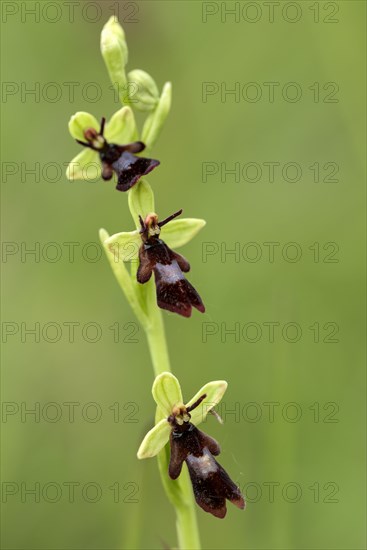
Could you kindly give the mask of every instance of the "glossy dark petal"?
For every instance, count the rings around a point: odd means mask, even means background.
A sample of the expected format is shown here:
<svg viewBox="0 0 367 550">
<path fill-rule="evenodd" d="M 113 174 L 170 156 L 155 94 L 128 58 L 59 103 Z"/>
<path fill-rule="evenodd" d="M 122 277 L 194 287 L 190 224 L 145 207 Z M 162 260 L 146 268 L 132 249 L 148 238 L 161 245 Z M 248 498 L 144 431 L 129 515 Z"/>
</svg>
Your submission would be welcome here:
<svg viewBox="0 0 367 550">
<path fill-rule="evenodd" d="M 220 447 L 217 441 L 213 438 L 206 434 L 200 430 L 197 430 L 200 443 L 202 447 L 206 447 L 210 452 L 212 455 L 216 456 L 220 454 Z"/>
<path fill-rule="evenodd" d="M 112 166 L 106 163 L 107 162 L 102 162 L 102 179 L 106 181 L 109 181 L 113 176 L 113 171 Z"/>
<path fill-rule="evenodd" d="M 171 451 L 170 456 L 169 471 L 169 475 L 171 479 L 177 479 L 181 472 L 183 463 L 187 457 L 188 451 L 185 446 L 181 445 L 179 440 L 175 439 L 171 433 L 170 442 L 170 449 Z"/>
<path fill-rule="evenodd" d="M 118 183 L 116 187 L 119 191 L 127 191 L 143 176 L 147 174 L 161 163 L 157 160 L 142 157 L 138 157 L 127 151 L 124 151 L 116 161 L 112 163 L 112 168 L 117 173 Z"/>
<path fill-rule="evenodd" d="M 169 474 L 172 479 L 176 479 L 181 471 L 183 460 L 187 464 L 196 502 L 203 510 L 219 518 L 224 518 L 227 512 L 226 499 L 242 510 L 245 506 L 244 499 L 238 487 L 230 478 L 225 470 L 215 459 L 213 454 L 217 455 L 221 452 L 218 444 L 213 438 L 198 430 L 193 424 L 189 423 L 181 426 L 174 426 L 170 436 L 171 456 L 169 467 Z"/>
<path fill-rule="evenodd" d="M 188 456 L 187 463 L 196 501 L 201 508 L 219 518 L 224 518 L 226 514 L 226 498 L 242 510 L 245 506 L 245 502 L 237 486 L 230 478 L 226 472 L 210 453 L 210 451 L 204 448 L 203 456 L 198 458 Z M 197 466 L 203 458 L 203 464 L 202 471 Z"/>
<path fill-rule="evenodd" d="M 153 269 L 153 265 L 151 260 L 147 252 L 142 245 L 139 250 L 139 266 L 137 272 L 137 281 L 142 284 L 148 282 L 151 277 Z"/>
<path fill-rule="evenodd" d="M 185 273 L 190 271 L 190 265 L 188 261 L 181 255 L 175 252 L 170 249 L 171 255 L 172 253 L 172 258 L 176 260 L 182 272 L 186 272 Z"/>
<path fill-rule="evenodd" d="M 133 142 L 133 143 L 122 146 L 124 150 L 134 154 L 141 152 L 145 149 L 145 145 L 143 142 L 139 141 L 135 142 Z"/>
<path fill-rule="evenodd" d="M 195 289 L 186 279 L 183 273 L 189 271 L 190 265 L 184 257 L 171 250 L 162 240 L 158 239 L 154 245 L 142 245 L 139 252 L 139 266 L 137 274 L 137 281 L 143 284 L 147 282 L 150 278 L 152 270 L 154 271 L 156 288 L 157 302 L 159 307 L 186 317 L 190 317 L 192 312 L 192 306 L 202 312 L 206 311 L 204 305 L 199 295 Z"/>
<path fill-rule="evenodd" d="M 156 283 L 156 290 L 158 306 L 169 311 L 180 314 L 185 317 L 190 317 L 192 312 L 192 306 L 202 312 L 206 311 L 199 295 L 191 284 L 185 279 L 183 274 L 181 279 L 177 280 L 173 283 L 167 282 L 167 277 L 158 279 L 156 278 L 160 268 L 159 264 L 155 267 Z"/>
</svg>

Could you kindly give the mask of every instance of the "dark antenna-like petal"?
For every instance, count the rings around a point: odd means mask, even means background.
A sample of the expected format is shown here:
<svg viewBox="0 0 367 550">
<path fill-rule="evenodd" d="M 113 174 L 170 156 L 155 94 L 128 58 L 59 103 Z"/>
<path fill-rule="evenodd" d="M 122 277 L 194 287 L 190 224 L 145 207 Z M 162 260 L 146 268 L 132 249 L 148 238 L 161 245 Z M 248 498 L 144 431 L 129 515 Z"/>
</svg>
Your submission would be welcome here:
<svg viewBox="0 0 367 550">
<path fill-rule="evenodd" d="M 168 217 L 162 221 L 158 223 L 158 226 L 161 227 L 165 225 L 172 220 L 182 214 L 183 210 L 181 208 L 180 210 Z"/>
</svg>

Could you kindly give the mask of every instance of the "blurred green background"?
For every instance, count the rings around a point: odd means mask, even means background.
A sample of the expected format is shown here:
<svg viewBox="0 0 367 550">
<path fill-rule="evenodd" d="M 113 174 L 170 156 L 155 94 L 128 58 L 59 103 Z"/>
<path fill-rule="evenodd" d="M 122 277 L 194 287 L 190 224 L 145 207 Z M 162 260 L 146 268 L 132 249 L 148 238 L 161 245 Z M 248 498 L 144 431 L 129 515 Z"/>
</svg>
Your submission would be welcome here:
<svg viewBox="0 0 367 550">
<path fill-rule="evenodd" d="M 153 75 L 160 88 L 167 79 L 173 82 L 173 109 L 152 157 L 161 159 L 161 166 L 148 178 L 155 191 L 157 212 L 163 217 L 182 207 L 186 216 L 206 218 L 207 226 L 182 252 L 191 262 L 190 280 L 202 295 L 208 311 L 189 320 L 164 313 L 173 371 L 177 375 L 188 398 L 209 380 L 225 378 L 230 383 L 221 411 L 225 421 L 222 427 L 211 417 L 203 428 L 222 443 L 220 461 L 247 494 L 248 506 L 243 513 L 229 504 L 227 518 L 222 522 L 197 509 L 204 549 L 336 549 L 365 548 L 364 311 L 364 257 L 365 91 L 365 2 L 280 2 L 272 17 L 265 2 L 207 3 L 188 1 L 99 2 L 74 2 L 74 21 L 65 2 L 2 2 L 3 123 L 2 128 L 3 283 L 2 292 L 3 472 L 3 549 L 115 549 L 175 547 L 174 515 L 161 487 L 155 460 L 137 462 L 136 452 L 144 433 L 153 425 L 154 405 L 150 392 L 153 376 L 145 338 L 134 318 L 102 254 L 94 263 L 95 247 L 99 227 L 105 227 L 110 233 L 133 229 L 125 195 L 116 192 L 111 182 L 66 182 L 64 167 L 80 150 L 66 130 L 70 115 L 81 109 L 108 118 L 118 109 L 98 47 L 101 28 L 116 9 L 125 29 L 129 48 L 128 70 L 141 67 Z M 249 168 L 248 176 L 224 175 L 236 163 Z M 283 166 L 291 162 L 302 168 L 298 181 L 291 182 L 295 172 Z M 203 89 L 209 81 L 219 91 L 203 98 Z M 269 161 L 278 163 L 272 184 L 267 173 Z M 24 329 L 40 324 L 39 342 Z M 203 163 L 209 163 L 215 173 L 202 180 Z M 219 93 L 236 87 L 245 92 L 239 97 Z M 67 243 L 76 242 L 74 262 L 69 260 Z M 269 242 L 276 243 L 274 261 L 269 261 Z M 69 323 L 76 323 L 74 342 L 68 337 Z M 39 255 L 24 255 L 24 249 L 39 247 Z M 296 243 L 300 259 L 289 261 L 296 248 L 286 243 Z M 40 17 L 26 12 L 39 3 Z M 269 102 L 269 82 L 274 82 L 274 100 Z M 256 87 L 262 93 L 257 102 L 250 101 Z M 117 322 L 121 333 L 116 343 L 113 328 Z M 302 92 L 299 101 L 291 102 L 295 89 Z M 274 323 L 274 339 L 269 338 L 269 323 Z M 256 165 L 261 167 L 261 177 L 254 181 Z M 101 334 L 97 342 L 92 327 L 93 322 Z M 210 242 L 214 253 L 204 257 Z M 255 248 L 261 256 L 251 263 Z M 39 406 L 36 416 L 25 412 Z M 59 261 L 49 261 L 61 249 Z M 74 81 L 74 98 L 67 92 Z M 238 256 L 225 253 L 237 247 Z M 237 336 L 225 332 L 236 327 Z M 102 96 L 93 102 L 95 90 Z"/>
</svg>

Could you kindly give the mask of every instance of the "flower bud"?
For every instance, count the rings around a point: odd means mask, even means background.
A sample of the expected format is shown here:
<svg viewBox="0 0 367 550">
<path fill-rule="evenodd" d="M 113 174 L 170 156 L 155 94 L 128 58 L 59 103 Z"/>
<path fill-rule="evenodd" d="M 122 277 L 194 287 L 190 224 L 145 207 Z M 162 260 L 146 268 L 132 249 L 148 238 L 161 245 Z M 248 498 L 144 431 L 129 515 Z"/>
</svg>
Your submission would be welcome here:
<svg viewBox="0 0 367 550">
<path fill-rule="evenodd" d="M 146 72 L 140 69 L 136 69 L 128 73 L 128 80 L 130 92 L 130 102 L 138 111 L 152 111 L 157 105 L 159 98 L 159 92 L 156 84 L 153 78 Z"/>
<path fill-rule="evenodd" d="M 144 125 L 142 135 L 142 141 L 146 144 L 147 148 L 151 148 L 157 139 L 170 110 L 171 104 L 171 95 L 172 87 L 170 82 L 167 82 L 164 86 L 158 103 L 155 109 L 147 119 Z"/>
<path fill-rule="evenodd" d="M 119 97 L 122 103 L 126 101 L 126 96 L 127 92 L 126 85 L 127 83 L 125 71 L 125 66 L 128 60 L 128 50 L 124 32 L 116 16 L 111 16 L 107 23 L 103 28 L 101 35 L 101 52 L 105 62 L 112 84 L 117 87 Z"/>
</svg>

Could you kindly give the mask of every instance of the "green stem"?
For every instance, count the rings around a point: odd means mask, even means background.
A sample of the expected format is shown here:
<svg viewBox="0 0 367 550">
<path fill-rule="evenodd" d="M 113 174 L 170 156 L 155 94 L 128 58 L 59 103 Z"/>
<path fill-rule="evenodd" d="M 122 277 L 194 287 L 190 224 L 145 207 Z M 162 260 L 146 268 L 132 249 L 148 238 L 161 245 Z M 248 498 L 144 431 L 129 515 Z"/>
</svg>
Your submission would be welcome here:
<svg viewBox="0 0 367 550">
<path fill-rule="evenodd" d="M 162 315 L 156 303 L 155 287 L 153 278 L 145 285 L 140 285 L 136 279 L 137 263 L 132 262 L 130 275 L 122 261 L 117 261 L 111 248 L 104 242 L 109 238 L 106 230 L 101 230 L 100 236 L 112 269 L 120 286 L 130 303 L 133 310 L 146 333 L 154 370 L 155 376 L 163 372 L 171 371 Z M 158 462 L 162 481 L 168 497 L 176 510 L 179 546 L 180 550 L 199 550 L 200 546 L 195 503 L 189 475 L 185 467 L 178 480 L 172 481 L 168 475 L 169 450 L 167 444 L 158 457 Z M 120 99 L 122 104 L 129 105 L 129 95 L 125 92 L 127 80 L 125 70 L 128 54 L 124 31 L 118 22 L 116 17 L 112 16 L 104 27 L 101 37 L 101 50 L 112 84 L 117 84 Z M 154 111 L 149 115 L 143 128 L 142 139 L 148 151 L 153 146 L 163 126 L 171 106 L 171 82 L 166 82 Z M 128 198 L 130 210 L 138 231 L 140 228 L 139 217 L 154 211 L 154 196 L 149 184 L 142 180 L 130 190 Z"/>
<path fill-rule="evenodd" d="M 197 550 L 201 548 L 200 543 L 198 527 L 196 513 L 194 508 L 190 506 L 185 507 L 176 508 L 176 526 L 178 537 L 179 548 L 186 550 Z"/>
<path fill-rule="evenodd" d="M 168 462 L 167 447 L 161 451 L 158 457 L 158 465 L 163 486 L 168 497 L 175 509 L 176 515 L 176 526 L 178 537 L 178 542 L 180 550 L 201 550 L 199 533 L 196 515 L 196 508 L 190 479 L 187 471 L 183 470 L 178 480 L 172 481 L 168 475 Z M 152 279 L 148 284 L 146 300 L 149 325 L 146 331 L 148 343 L 153 365 L 155 377 L 163 372 L 171 372 L 167 345 L 162 314 L 156 303 L 156 294 L 154 281 Z"/>
<path fill-rule="evenodd" d="M 183 498 L 179 506 L 176 506 L 176 526 L 178 537 L 179 548 L 186 550 L 200 550 L 201 546 L 196 512 L 196 504 L 194 501 L 190 477 L 185 463 L 179 479 L 180 488 L 180 492 Z"/>
<path fill-rule="evenodd" d="M 163 372 L 171 372 L 168 350 L 165 334 L 165 330 L 161 311 L 156 304 L 156 298 L 155 285 L 152 277 L 148 283 L 147 294 L 147 313 L 149 324 L 146 333 L 154 371 L 155 376 L 157 376 Z"/>
<path fill-rule="evenodd" d="M 176 513 L 176 527 L 178 538 L 178 542 L 180 550 L 200 550 L 201 547 L 196 514 L 196 509 L 190 480 L 186 464 L 184 464 L 181 474 L 177 480 L 171 480 L 167 474 L 170 456 L 169 446 L 167 445 L 158 455 L 158 465 L 161 477 L 162 483 L 168 498 L 175 509 Z"/>
</svg>

